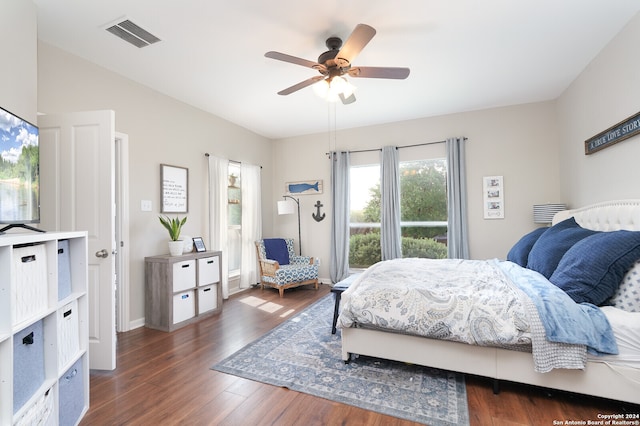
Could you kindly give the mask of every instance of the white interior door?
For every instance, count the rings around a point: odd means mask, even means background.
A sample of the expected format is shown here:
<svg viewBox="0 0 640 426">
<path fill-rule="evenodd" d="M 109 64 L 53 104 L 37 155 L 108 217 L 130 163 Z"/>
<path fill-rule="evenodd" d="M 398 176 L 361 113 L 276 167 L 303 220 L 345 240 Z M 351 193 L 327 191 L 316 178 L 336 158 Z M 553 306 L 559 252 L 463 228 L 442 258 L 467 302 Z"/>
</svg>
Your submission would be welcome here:
<svg viewBox="0 0 640 426">
<path fill-rule="evenodd" d="M 114 162 L 115 116 L 114 111 L 92 111 L 57 115 L 45 115 L 38 118 L 40 149 L 41 197 L 41 229 L 54 231 L 88 231 L 89 340 L 90 369 L 113 370 L 116 365 L 115 291 L 115 241 Z"/>
</svg>

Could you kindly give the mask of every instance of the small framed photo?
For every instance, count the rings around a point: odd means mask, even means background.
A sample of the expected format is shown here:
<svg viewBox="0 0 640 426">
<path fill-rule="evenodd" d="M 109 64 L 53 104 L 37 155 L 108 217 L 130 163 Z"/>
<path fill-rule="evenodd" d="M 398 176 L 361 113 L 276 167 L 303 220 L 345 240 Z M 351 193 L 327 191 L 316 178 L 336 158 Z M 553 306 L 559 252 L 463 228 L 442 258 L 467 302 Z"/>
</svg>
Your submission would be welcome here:
<svg viewBox="0 0 640 426">
<path fill-rule="evenodd" d="M 202 238 L 200 237 L 194 237 L 193 240 L 194 245 L 196 252 L 205 252 L 206 250 L 206 248 Z"/>
<path fill-rule="evenodd" d="M 504 187 L 503 176 L 485 176 L 483 179 L 483 190 L 484 212 L 484 219 L 504 219 Z"/>
</svg>

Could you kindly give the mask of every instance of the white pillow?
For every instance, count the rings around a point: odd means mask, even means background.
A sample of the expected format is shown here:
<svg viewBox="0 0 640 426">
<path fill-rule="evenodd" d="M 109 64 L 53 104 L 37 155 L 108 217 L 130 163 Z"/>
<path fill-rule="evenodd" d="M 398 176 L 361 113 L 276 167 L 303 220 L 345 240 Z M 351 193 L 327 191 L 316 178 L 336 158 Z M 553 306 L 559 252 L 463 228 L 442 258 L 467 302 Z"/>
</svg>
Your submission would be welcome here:
<svg viewBox="0 0 640 426">
<path fill-rule="evenodd" d="M 640 260 L 637 260 L 630 270 L 626 273 L 620 285 L 615 293 L 608 302 L 613 306 L 628 312 L 640 312 Z"/>
</svg>

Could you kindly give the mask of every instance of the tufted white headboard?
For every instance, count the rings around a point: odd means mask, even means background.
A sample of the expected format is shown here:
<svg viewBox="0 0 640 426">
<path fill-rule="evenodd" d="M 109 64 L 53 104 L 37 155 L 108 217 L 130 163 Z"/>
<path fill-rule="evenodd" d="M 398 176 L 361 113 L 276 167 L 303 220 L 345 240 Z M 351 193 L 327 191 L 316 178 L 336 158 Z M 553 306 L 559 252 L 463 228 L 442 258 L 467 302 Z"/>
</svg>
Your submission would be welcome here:
<svg viewBox="0 0 640 426">
<path fill-rule="evenodd" d="M 623 229 L 625 230 L 640 231 L 640 199 L 631 199 L 629 200 L 622 200 L 602 202 L 576 209 L 561 211 L 554 216 L 553 223 L 554 224 L 573 216 L 578 224 L 584 228 L 600 231 L 614 231 Z"/>
</svg>

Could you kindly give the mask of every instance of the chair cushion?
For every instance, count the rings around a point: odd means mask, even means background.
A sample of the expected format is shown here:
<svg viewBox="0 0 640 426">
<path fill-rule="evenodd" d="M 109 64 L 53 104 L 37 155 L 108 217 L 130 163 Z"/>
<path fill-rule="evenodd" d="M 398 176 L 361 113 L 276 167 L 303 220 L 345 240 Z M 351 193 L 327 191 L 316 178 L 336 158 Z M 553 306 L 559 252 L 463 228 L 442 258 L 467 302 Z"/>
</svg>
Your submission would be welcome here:
<svg viewBox="0 0 640 426">
<path fill-rule="evenodd" d="M 304 266 L 292 265 L 285 265 L 276 271 L 275 283 L 279 285 L 284 285 L 295 282 L 299 282 L 318 278 L 318 265 L 308 265 Z"/>
<path fill-rule="evenodd" d="M 290 262 L 289 254 L 287 246 L 285 240 L 280 238 L 275 238 L 271 239 L 263 239 L 267 259 L 273 260 L 277 261 L 280 265 L 288 265 Z"/>
<path fill-rule="evenodd" d="M 301 256 L 295 255 L 291 256 L 290 254 L 289 260 L 291 265 L 302 265 L 300 266 L 308 265 L 313 263 L 312 258 L 309 256 Z"/>
</svg>

